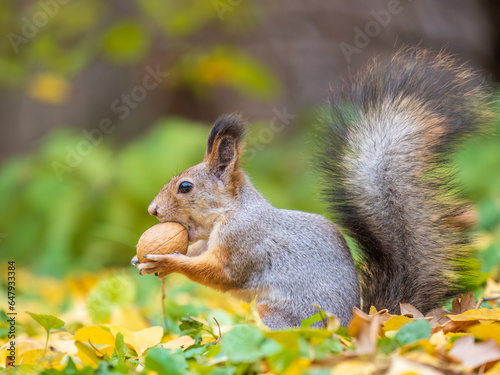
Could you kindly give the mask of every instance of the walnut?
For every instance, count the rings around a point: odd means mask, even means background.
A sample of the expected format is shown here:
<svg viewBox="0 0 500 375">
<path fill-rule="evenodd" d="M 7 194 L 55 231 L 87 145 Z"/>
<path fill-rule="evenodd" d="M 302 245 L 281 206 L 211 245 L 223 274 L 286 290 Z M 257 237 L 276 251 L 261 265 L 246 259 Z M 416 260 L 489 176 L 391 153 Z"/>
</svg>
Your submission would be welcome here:
<svg viewBox="0 0 500 375">
<path fill-rule="evenodd" d="M 188 237 L 188 232 L 183 225 L 174 222 L 168 222 L 155 225 L 143 233 L 138 242 L 137 247 L 137 255 L 140 262 L 148 262 L 142 255 L 153 254 L 170 254 L 176 252 L 176 251 L 185 255 L 189 244 Z"/>
</svg>

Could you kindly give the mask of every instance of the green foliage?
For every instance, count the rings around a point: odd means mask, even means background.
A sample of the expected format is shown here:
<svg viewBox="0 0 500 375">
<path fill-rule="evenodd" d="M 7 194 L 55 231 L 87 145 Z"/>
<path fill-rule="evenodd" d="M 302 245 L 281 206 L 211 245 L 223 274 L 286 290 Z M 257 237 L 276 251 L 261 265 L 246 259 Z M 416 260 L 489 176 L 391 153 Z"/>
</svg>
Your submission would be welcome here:
<svg viewBox="0 0 500 375">
<path fill-rule="evenodd" d="M 125 354 L 126 348 L 123 335 L 119 332 L 116 336 L 115 343 L 115 349 L 113 355 L 113 356 L 116 360 L 116 364 L 123 364 L 125 360 Z"/>
<path fill-rule="evenodd" d="M 176 85 L 182 85 L 190 87 L 199 95 L 207 94 L 207 88 L 212 88 L 217 86 L 221 86 L 234 89 L 256 99 L 273 99 L 278 93 L 278 83 L 274 75 L 265 68 L 259 61 L 247 54 L 233 47 L 223 46 L 218 46 L 208 50 L 197 50 L 191 51 L 182 56 L 181 62 L 173 71 L 172 79 L 174 80 Z"/>
<path fill-rule="evenodd" d="M 147 355 L 145 359 L 145 365 L 147 369 L 155 371 L 161 375 L 165 374 L 180 375 L 184 375 L 187 371 L 188 366 L 186 360 L 183 355 L 179 352 L 172 352 L 171 350 L 162 348 L 154 348 L 149 350 Z"/>
<path fill-rule="evenodd" d="M 201 332 L 203 329 L 203 324 L 200 322 L 187 316 L 188 317 L 181 318 L 181 323 L 179 326 L 180 334 L 189 336 L 195 340 L 195 344 L 198 344 L 202 341 Z"/>
<path fill-rule="evenodd" d="M 470 141 L 465 149 L 458 156 L 458 163 L 460 172 L 459 176 L 466 195 L 474 202 L 478 211 L 478 220 L 477 231 L 483 235 L 482 250 L 479 254 L 482 266 L 482 271 L 498 274 L 500 262 L 500 154 L 500 120 L 496 119 L 492 128 L 487 130 L 485 135 Z M 496 113 L 500 110 L 500 106 L 497 102 Z"/>
<path fill-rule="evenodd" d="M 431 324 L 424 319 L 420 319 L 405 325 L 399 330 L 395 336 L 395 340 L 400 346 L 412 343 L 421 339 L 426 339 L 430 338 L 431 334 Z"/>
<path fill-rule="evenodd" d="M 379 338 L 377 345 L 380 351 L 385 354 L 388 354 L 399 348 L 399 346 L 397 342 L 393 339 L 386 337 L 382 337 L 384 338 Z"/>
<path fill-rule="evenodd" d="M 117 274 L 111 274 L 102 278 L 89 295 L 88 300 L 88 310 L 90 315 L 94 322 L 104 322 L 108 320 L 113 312 L 118 308 L 129 304 L 135 299 L 134 286 L 134 280 L 128 275 L 124 273 Z"/>
<path fill-rule="evenodd" d="M 104 56 L 114 63 L 121 64 L 136 62 L 143 57 L 145 52 L 148 47 L 148 36 L 143 26 L 139 23 L 133 20 L 122 20 L 114 24 L 106 31 L 103 42 L 103 52 Z"/>
<path fill-rule="evenodd" d="M 315 314 L 308 318 L 304 319 L 301 323 L 301 327 L 311 327 L 314 323 L 321 322 L 325 319 L 326 316 L 325 313 L 318 308 L 319 311 Z"/>
<path fill-rule="evenodd" d="M 263 357 L 267 357 L 280 351 L 281 347 L 273 340 L 266 339 L 261 331 L 251 326 L 244 325 L 234 327 L 222 337 L 220 345 L 222 349 L 222 353 L 226 354 L 232 363 L 252 363 Z"/>
<path fill-rule="evenodd" d="M 11 1 L 0 2 L 0 32 L 8 38 L 0 47 L 0 87 L 23 89 L 30 88 L 38 74 L 48 72 L 61 79 L 74 77 L 94 61 L 101 58 L 113 65 L 145 65 L 147 61 L 157 60 L 159 50 L 169 58 L 169 70 L 180 74 L 168 84 L 205 95 L 213 88 L 222 86 L 241 94 L 265 100 L 273 97 L 277 92 L 278 83 L 265 65 L 245 52 L 242 48 L 219 42 L 198 43 L 196 48 L 185 48 L 192 44 L 191 38 L 202 37 L 208 27 L 214 35 L 229 36 L 251 30 L 256 26 L 245 10 L 251 5 L 245 2 L 232 6 L 223 23 L 212 3 L 201 0 L 191 0 L 172 2 L 157 0 L 136 0 L 132 2 L 126 12 L 119 12 L 107 3 L 97 0 L 75 0 L 62 4 L 57 1 L 47 3 L 33 0 L 22 6 L 17 6 Z M 244 11 L 246 16 L 244 21 L 234 15 Z M 45 98 L 35 96 L 39 101 Z"/>
<path fill-rule="evenodd" d="M 64 322 L 58 318 L 52 315 L 35 314 L 35 313 L 28 312 L 29 315 L 38 323 L 44 328 L 48 335 L 51 329 L 58 329 L 64 326 Z"/>
</svg>

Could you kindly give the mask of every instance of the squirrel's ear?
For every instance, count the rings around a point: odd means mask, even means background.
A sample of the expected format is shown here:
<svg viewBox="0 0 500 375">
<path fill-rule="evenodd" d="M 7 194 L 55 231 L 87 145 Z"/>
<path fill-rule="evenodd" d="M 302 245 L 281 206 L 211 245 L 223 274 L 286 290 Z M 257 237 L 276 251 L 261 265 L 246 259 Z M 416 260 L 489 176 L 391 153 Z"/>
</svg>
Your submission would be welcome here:
<svg viewBox="0 0 500 375">
<path fill-rule="evenodd" d="M 204 160 L 208 165 L 211 171 L 219 178 L 226 173 L 235 170 L 239 165 L 239 157 L 242 152 L 244 147 L 245 129 L 245 125 L 240 116 L 235 114 L 220 116 L 213 126 L 208 138 L 207 147 Z"/>
</svg>

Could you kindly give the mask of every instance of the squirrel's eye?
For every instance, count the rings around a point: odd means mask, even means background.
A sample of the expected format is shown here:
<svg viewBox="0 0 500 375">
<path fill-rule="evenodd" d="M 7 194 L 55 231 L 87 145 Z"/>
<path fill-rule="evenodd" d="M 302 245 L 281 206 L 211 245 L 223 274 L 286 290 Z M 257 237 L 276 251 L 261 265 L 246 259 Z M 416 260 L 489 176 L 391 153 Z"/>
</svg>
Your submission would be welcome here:
<svg viewBox="0 0 500 375">
<path fill-rule="evenodd" d="M 188 193 L 192 190 L 193 186 L 193 184 L 189 182 L 183 182 L 179 185 L 178 192 L 183 194 Z"/>
</svg>

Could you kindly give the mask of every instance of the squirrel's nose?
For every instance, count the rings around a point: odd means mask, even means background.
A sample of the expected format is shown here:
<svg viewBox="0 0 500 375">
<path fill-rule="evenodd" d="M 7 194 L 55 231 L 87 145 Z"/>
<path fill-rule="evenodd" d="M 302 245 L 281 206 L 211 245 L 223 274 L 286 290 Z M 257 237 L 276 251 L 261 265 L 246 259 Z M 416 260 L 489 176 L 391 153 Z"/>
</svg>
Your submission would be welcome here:
<svg viewBox="0 0 500 375">
<path fill-rule="evenodd" d="M 149 205 L 148 209 L 148 213 L 149 211 L 150 215 L 155 216 L 158 214 L 158 205 L 154 202 L 153 202 Z"/>
</svg>

